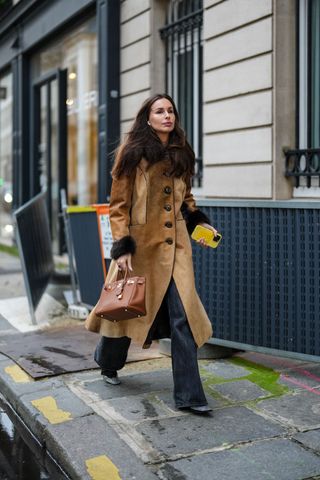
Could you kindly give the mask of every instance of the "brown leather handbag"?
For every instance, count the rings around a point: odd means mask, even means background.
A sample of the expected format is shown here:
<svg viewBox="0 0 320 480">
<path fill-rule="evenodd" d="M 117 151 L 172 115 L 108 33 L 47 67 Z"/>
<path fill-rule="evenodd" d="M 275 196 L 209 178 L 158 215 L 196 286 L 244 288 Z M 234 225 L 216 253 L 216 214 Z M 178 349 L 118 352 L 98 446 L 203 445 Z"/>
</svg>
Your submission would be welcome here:
<svg viewBox="0 0 320 480">
<path fill-rule="evenodd" d="M 124 274 L 123 278 L 119 278 L 115 281 L 105 284 L 103 288 L 98 302 L 95 308 L 95 314 L 104 319 L 114 322 L 140 317 L 146 315 L 145 296 L 146 281 L 145 277 L 130 276 L 127 268 Z"/>
</svg>

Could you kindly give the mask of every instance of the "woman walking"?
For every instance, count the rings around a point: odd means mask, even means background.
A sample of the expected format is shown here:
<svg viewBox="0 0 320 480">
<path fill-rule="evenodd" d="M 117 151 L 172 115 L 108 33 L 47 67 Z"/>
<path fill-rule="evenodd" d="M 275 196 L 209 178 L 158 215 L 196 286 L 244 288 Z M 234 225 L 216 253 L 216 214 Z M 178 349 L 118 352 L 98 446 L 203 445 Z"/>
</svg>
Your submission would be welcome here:
<svg viewBox="0 0 320 480">
<path fill-rule="evenodd" d="M 140 109 L 124 143 L 119 147 L 112 172 L 113 179 L 110 202 L 110 222 L 114 242 L 111 251 L 112 260 L 107 277 L 108 282 L 115 280 L 119 271 L 134 271 L 134 275 L 146 277 L 146 316 L 114 323 L 96 316 L 94 309 L 86 320 L 86 329 L 100 333 L 101 337 L 95 353 L 95 359 L 106 382 L 115 385 L 120 383 L 117 373 L 125 364 L 131 339 L 141 344 L 143 348 L 148 348 L 154 339 L 171 337 L 172 360 L 175 406 L 180 409 L 187 408 L 196 413 L 206 413 L 210 410 L 202 386 L 197 363 L 197 350 L 212 334 L 212 327 L 195 288 L 191 245 L 189 235 L 199 223 L 217 233 L 207 218 L 196 206 L 191 190 L 191 180 L 194 173 L 195 156 L 179 124 L 179 116 L 172 98 L 165 94 L 157 94 L 146 100 Z"/>
</svg>

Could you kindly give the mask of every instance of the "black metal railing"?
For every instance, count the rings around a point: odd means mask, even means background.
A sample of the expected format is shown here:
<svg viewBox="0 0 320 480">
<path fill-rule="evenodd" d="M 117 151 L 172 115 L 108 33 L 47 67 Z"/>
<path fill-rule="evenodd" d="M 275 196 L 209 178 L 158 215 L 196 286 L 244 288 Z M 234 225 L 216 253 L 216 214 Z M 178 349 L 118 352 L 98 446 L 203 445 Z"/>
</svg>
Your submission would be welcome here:
<svg viewBox="0 0 320 480">
<path fill-rule="evenodd" d="M 174 21 L 174 20 L 169 24 L 168 24 L 160 30 L 161 38 L 166 38 L 180 32 L 184 32 L 187 30 L 193 29 L 202 25 L 202 14 L 203 10 L 201 8 L 197 10 L 183 16 Z M 175 18 L 175 16 L 172 17 Z"/>
<path fill-rule="evenodd" d="M 314 148 L 312 149 L 298 149 L 286 150 L 284 151 L 286 159 L 285 162 L 285 175 L 288 177 L 293 177 L 295 181 L 295 187 L 301 186 L 301 179 L 305 177 L 305 185 L 309 188 L 312 186 L 320 186 L 320 148 Z M 314 177 L 317 181 L 317 185 L 311 182 Z"/>
<path fill-rule="evenodd" d="M 213 326 L 214 338 L 217 344 L 229 346 L 229 342 L 237 342 L 240 349 L 243 343 L 251 347 L 268 348 L 320 356 L 320 324 L 319 320 L 320 300 L 320 203 L 316 201 L 275 201 L 209 200 L 198 200 L 197 204 L 222 234 L 222 241 L 216 250 L 199 248 L 197 244 L 193 242 L 193 255 L 197 288 Z"/>
<path fill-rule="evenodd" d="M 166 90 L 173 98 L 177 105 L 180 115 L 181 124 L 185 131 L 188 139 L 194 149 L 196 157 L 196 174 L 194 178 L 194 186 L 200 187 L 202 183 L 202 40 L 203 0 L 171 0 L 168 5 L 166 24 L 160 31 L 161 38 L 165 41 L 166 49 Z"/>
</svg>

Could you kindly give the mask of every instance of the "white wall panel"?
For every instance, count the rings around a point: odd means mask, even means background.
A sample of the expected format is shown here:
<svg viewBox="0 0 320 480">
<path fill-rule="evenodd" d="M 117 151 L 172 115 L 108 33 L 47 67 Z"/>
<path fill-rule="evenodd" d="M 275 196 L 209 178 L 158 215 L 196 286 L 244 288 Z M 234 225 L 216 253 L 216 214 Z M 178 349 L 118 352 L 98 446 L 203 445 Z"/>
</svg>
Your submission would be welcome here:
<svg viewBox="0 0 320 480">
<path fill-rule="evenodd" d="M 134 119 L 136 115 L 144 100 L 146 100 L 150 95 L 150 90 L 142 92 L 127 96 L 128 97 L 121 98 L 120 105 L 120 117 L 121 121 L 126 121 Z"/>
<path fill-rule="evenodd" d="M 237 30 L 208 41 L 204 45 L 204 70 L 207 70 L 256 55 L 267 52 L 272 50 L 272 18 L 267 18 L 244 28 Z"/>
<path fill-rule="evenodd" d="M 204 25 L 204 37 L 207 38 L 215 36 L 261 18 L 272 13 L 272 0 L 229 0 L 220 4 L 206 11 Z"/>
<path fill-rule="evenodd" d="M 227 1 L 225 0 L 204 0 L 204 9 L 209 8 L 214 5 L 215 5 L 220 2 L 223 1 Z"/>
<path fill-rule="evenodd" d="M 120 54 L 120 66 L 121 72 L 128 70 L 142 64 L 146 63 L 150 61 L 150 38 L 145 38 L 138 42 L 121 49 Z"/>
<path fill-rule="evenodd" d="M 125 0 L 121 5 L 120 16 L 120 20 L 122 24 L 124 22 L 144 11 L 149 8 L 150 8 L 150 0 Z"/>
<path fill-rule="evenodd" d="M 206 135 L 203 140 L 203 161 L 205 165 L 216 165 L 258 162 L 263 162 L 272 161 L 272 127 L 223 133 L 222 134 Z"/>
<path fill-rule="evenodd" d="M 272 87 L 272 57 L 270 53 L 262 56 L 224 67 L 204 73 L 204 101 L 209 101 L 228 97 L 255 91 Z"/>
<path fill-rule="evenodd" d="M 272 123 L 272 95 L 271 91 L 267 91 L 216 102 L 204 105 L 204 133 L 215 132 L 237 129 L 241 129 L 249 127 L 266 125 Z"/>
<path fill-rule="evenodd" d="M 215 197 L 238 198 L 272 198 L 272 164 L 264 165 L 241 165 L 214 167 L 209 167 L 204 169 L 204 195 Z"/>
<path fill-rule="evenodd" d="M 120 91 L 121 93 L 121 97 L 135 92 L 139 92 L 141 90 L 145 90 L 150 88 L 150 63 L 121 74 L 121 87 Z"/>
<path fill-rule="evenodd" d="M 150 10 L 144 13 L 123 24 L 121 27 L 120 44 L 122 48 L 127 45 L 137 41 L 149 35 L 150 35 Z"/>
</svg>

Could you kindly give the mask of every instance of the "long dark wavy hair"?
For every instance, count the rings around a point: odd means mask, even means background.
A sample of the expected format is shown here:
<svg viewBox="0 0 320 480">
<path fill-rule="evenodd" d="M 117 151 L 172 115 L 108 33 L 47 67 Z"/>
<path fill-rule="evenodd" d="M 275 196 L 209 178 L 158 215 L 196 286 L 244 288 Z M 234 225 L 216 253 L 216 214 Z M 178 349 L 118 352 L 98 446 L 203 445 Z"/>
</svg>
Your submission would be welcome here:
<svg viewBox="0 0 320 480">
<path fill-rule="evenodd" d="M 195 156 L 193 151 L 187 140 L 184 132 L 180 125 L 179 115 L 173 99 L 168 94 L 155 94 L 149 98 L 143 103 L 125 140 L 119 147 L 116 152 L 115 162 L 112 171 L 112 176 L 117 178 L 124 174 L 129 175 L 133 172 L 143 156 L 151 166 L 162 159 L 169 158 L 171 162 L 171 175 L 177 177 L 191 178 L 194 174 L 195 162 Z M 163 145 L 156 132 L 148 125 L 148 121 L 152 104 L 163 97 L 171 102 L 175 116 L 175 124 L 174 129 L 169 135 L 169 140 L 167 145 Z"/>
</svg>

